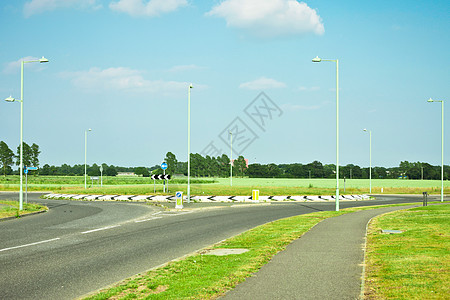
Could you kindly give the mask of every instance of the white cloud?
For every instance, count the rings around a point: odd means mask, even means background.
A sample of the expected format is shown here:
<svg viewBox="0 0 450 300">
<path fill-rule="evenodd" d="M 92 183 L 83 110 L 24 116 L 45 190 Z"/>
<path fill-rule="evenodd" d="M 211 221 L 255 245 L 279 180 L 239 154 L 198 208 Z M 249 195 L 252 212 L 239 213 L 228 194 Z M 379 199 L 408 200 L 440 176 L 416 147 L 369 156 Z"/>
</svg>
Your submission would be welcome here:
<svg viewBox="0 0 450 300">
<path fill-rule="evenodd" d="M 309 7 L 306 3 L 295 0 L 225 0 L 214 7 L 206 15 L 221 17 L 226 20 L 227 26 L 245 29 L 260 37 L 267 37 L 291 35 L 303 35 L 309 33 L 324 34 L 324 26 L 320 17 L 315 10 Z"/>
<path fill-rule="evenodd" d="M 20 72 L 21 66 L 21 62 L 24 61 L 32 61 L 37 60 L 40 58 L 29 56 L 21 58 L 19 60 L 10 62 L 6 64 L 3 70 L 3 73 L 10 74 L 16 73 Z M 26 68 L 42 69 L 42 68 L 41 64 L 37 63 L 33 63 L 25 65 L 31 65 Z"/>
<path fill-rule="evenodd" d="M 144 78 L 142 72 L 140 71 L 122 67 L 110 68 L 104 69 L 96 68 L 92 68 L 87 71 L 71 72 L 60 73 L 62 77 L 70 79 L 74 86 L 80 89 L 94 91 L 113 91 L 136 92 L 142 92 L 160 94 L 164 95 L 182 93 L 182 91 L 186 91 L 190 83 L 186 82 L 155 80 L 148 80 Z M 207 86 L 195 84 L 196 88 L 204 88 Z"/>
<path fill-rule="evenodd" d="M 298 91 L 316 91 L 320 90 L 320 87 L 316 86 L 308 87 L 304 86 L 300 86 L 299 88 L 298 86 Z"/>
<path fill-rule="evenodd" d="M 179 8 L 188 5 L 187 0 L 152 0 L 148 1 L 140 0 L 119 0 L 118 2 L 114 2 L 110 3 L 109 7 L 113 10 L 121 12 L 127 13 L 132 16 L 156 16 L 162 13 L 166 13 L 174 11 Z"/>
<path fill-rule="evenodd" d="M 41 13 L 47 11 L 51 11 L 60 8 L 74 7 L 81 8 L 88 8 L 97 9 L 102 6 L 97 4 L 97 0 L 32 0 L 25 3 L 24 8 L 24 13 L 25 17 L 29 17 L 32 15 Z"/>
<path fill-rule="evenodd" d="M 167 71 L 170 72 L 182 72 L 195 70 L 199 70 L 206 69 L 206 67 L 196 66 L 198 65 L 192 64 L 190 65 L 182 65 L 174 66 Z"/>
<path fill-rule="evenodd" d="M 280 82 L 270 78 L 260 77 L 262 78 L 257 79 L 253 81 L 242 83 L 239 87 L 241 88 L 253 90 L 261 90 L 277 88 L 285 88 L 286 84 L 282 82 Z"/>
</svg>

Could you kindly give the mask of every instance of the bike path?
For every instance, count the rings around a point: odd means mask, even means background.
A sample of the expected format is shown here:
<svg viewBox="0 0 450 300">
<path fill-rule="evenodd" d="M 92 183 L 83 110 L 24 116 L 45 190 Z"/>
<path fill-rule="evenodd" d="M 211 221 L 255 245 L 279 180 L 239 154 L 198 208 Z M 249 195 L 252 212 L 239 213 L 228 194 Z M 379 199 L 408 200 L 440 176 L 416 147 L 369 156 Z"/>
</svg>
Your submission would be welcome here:
<svg viewBox="0 0 450 300">
<path fill-rule="evenodd" d="M 300 238 L 291 243 L 285 250 L 274 256 L 272 260 L 244 282 L 220 298 L 225 300 L 266 299 L 359 299 L 361 294 L 366 230 L 367 225 L 371 218 L 381 214 L 397 210 L 414 207 L 415 206 L 390 207 L 360 211 L 326 219 L 318 224 Z"/>
</svg>

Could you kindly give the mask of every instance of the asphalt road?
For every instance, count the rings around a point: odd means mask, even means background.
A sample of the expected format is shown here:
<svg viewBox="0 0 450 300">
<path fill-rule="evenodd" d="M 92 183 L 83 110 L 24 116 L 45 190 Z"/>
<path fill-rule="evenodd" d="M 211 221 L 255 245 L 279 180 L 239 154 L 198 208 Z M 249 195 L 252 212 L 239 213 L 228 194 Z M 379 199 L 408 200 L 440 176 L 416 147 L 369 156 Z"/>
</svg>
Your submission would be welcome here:
<svg viewBox="0 0 450 300">
<path fill-rule="evenodd" d="M 73 299 L 123 279 L 142 272 L 225 239 L 262 224 L 281 218 L 323 210 L 334 210 L 334 203 L 283 203 L 267 205 L 244 205 L 228 206 L 217 209 L 183 212 L 164 212 L 159 208 L 147 205 L 118 202 L 88 202 L 38 199 L 39 194 L 29 194 L 29 201 L 42 203 L 51 208 L 49 212 L 20 219 L 0 222 L 0 299 Z M 421 197 L 393 196 L 367 201 L 341 202 L 341 208 L 356 206 L 397 203 L 406 203 L 421 201 Z M 0 198 L 17 198 L 17 194 L 0 193 Z"/>
</svg>

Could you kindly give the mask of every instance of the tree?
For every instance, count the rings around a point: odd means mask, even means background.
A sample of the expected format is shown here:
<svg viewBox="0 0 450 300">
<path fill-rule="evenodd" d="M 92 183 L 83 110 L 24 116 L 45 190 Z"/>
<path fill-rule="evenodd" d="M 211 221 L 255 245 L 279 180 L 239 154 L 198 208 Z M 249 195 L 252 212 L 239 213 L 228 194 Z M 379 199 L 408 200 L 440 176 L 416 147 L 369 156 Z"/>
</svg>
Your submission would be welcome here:
<svg viewBox="0 0 450 300">
<path fill-rule="evenodd" d="M 25 142 L 23 142 L 23 166 L 32 166 L 32 162 L 33 154 L 31 147 Z M 16 165 L 20 165 L 20 144 L 17 148 L 17 155 L 16 160 L 17 158 Z"/>
<path fill-rule="evenodd" d="M 219 168 L 219 176 L 222 177 L 228 177 L 230 172 L 230 161 L 229 157 L 225 154 L 221 155 L 223 156 L 217 157 L 216 161 L 218 162 Z"/>
<path fill-rule="evenodd" d="M 98 165 L 94 163 L 90 168 L 88 165 L 88 169 L 87 172 L 89 176 L 100 176 L 100 169 Z"/>
<path fill-rule="evenodd" d="M 281 171 L 279 167 L 276 164 L 272 163 L 267 165 L 267 177 L 275 178 L 280 176 L 281 175 Z"/>
<path fill-rule="evenodd" d="M 31 162 L 32 166 L 39 167 L 39 159 L 38 157 L 41 152 L 40 150 L 39 152 L 39 146 L 37 144 L 33 143 L 31 147 Z"/>
<path fill-rule="evenodd" d="M 5 142 L 1 141 L 0 144 L 0 165 L 4 176 L 11 173 L 11 167 L 13 164 L 14 153 L 8 146 Z"/>
<path fill-rule="evenodd" d="M 108 166 L 105 171 L 105 175 L 108 176 L 116 176 L 118 174 L 116 168 L 112 165 L 110 166 Z"/>
<path fill-rule="evenodd" d="M 265 175 L 268 173 L 267 166 L 256 163 L 255 164 L 251 164 L 248 166 L 247 173 L 250 178 L 264 178 L 268 175 Z"/>
<path fill-rule="evenodd" d="M 177 160 L 175 155 L 171 152 L 167 152 L 165 160 L 168 166 L 166 170 L 166 174 L 175 174 L 177 171 Z"/>
<path fill-rule="evenodd" d="M 134 173 L 137 175 L 142 175 L 144 177 L 149 177 L 149 172 L 147 168 L 143 167 L 137 167 L 134 169 Z"/>
<path fill-rule="evenodd" d="M 243 156 L 239 156 L 238 159 L 234 160 L 233 165 L 234 168 L 232 169 L 236 170 L 237 175 L 243 177 L 247 168 L 246 162 Z"/>
</svg>

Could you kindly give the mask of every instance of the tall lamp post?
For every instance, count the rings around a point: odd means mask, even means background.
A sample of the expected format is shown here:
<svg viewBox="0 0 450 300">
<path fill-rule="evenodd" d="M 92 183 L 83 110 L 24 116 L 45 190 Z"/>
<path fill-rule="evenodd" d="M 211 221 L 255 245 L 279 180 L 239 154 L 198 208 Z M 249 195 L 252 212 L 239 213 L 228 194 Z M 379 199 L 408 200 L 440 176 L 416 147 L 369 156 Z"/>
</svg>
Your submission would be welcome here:
<svg viewBox="0 0 450 300">
<path fill-rule="evenodd" d="M 443 182 L 444 178 L 444 101 L 442 100 L 434 100 L 430 98 L 430 99 L 427 100 L 427 102 L 441 102 L 441 202 L 443 202 L 443 196 L 444 186 Z"/>
<path fill-rule="evenodd" d="M 371 183 L 372 177 L 372 132 L 371 130 L 363 129 L 364 132 L 368 132 L 369 134 L 369 159 L 370 163 L 369 172 L 369 184 L 370 188 L 369 193 L 372 193 L 372 181 Z"/>
<path fill-rule="evenodd" d="M 338 59 L 322 59 L 317 56 L 311 60 L 316 63 L 324 61 L 336 62 L 336 197 L 335 204 L 336 202 L 335 210 L 339 212 L 339 70 L 339 63 Z"/>
<path fill-rule="evenodd" d="M 233 166 L 232 153 L 232 139 L 233 135 L 231 131 L 229 131 L 230 137 L 230 149 L 231 147 L 230 154 L 230 186 L 232 186 L 232 170 Z"/>
<path fill-rule="evenodd" d="M 21 104 L 20 130 L 20 164 L 19 169 L 20 177 L 20 181 L 19 204 L 19 210 L 23 210 L 23 112 L 24 90 L 24 64 L 27 63 L 37 62 L 42 63 L 46 63 L 50 61 L 44 57 L 40 58 L 42 59 L 26 61 L 22 60 L 21 63 L 21 99 L 15 99 L 11 96 L 5 99 L 6 101 L 11 102 L 20 102 Z"/>
<path fill-rule="evenodd" d="M 85 130 L 85 171 L 84 178 L 85 176 L 84 185 L 85 190 L 87 187 L 87 137 L 88 131 L 92 131 L 93 130 L 89 128 L 88 130 Z"/>
<path fill-rule="evenodd" d="M 190 83 L 188 90 L 188 147 L 187 151 L 188 157 L 188 167 L 187 165 L 188 171 L 188 177 L 187 196 L 187 202 L 190 203 L 190 102 L 191 90 L 193 87 L 192 83 L 191 85 Z"/>
</svg>

